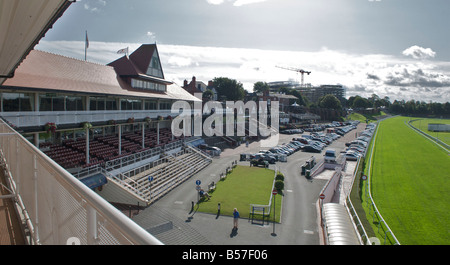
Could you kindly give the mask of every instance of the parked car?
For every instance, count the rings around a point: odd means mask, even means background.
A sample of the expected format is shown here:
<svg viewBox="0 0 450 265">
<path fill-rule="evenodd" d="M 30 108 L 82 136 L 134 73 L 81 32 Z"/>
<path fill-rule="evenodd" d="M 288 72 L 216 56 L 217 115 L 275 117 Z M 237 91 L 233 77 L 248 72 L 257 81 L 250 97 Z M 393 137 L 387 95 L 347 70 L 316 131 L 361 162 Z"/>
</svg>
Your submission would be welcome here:
<svg viewBox="0 0 450 265">
<path fill-rule="evenodd" d="M 306 152 L 312 152 L 319 153 L 323 150 L 318 148 L 318 147 L 310 145 L 307 145 L 302 149 Z"/>
<path fill-rule="evenodd" d="M 354 152 L 346 152 L 345 156 L 347 160 L 356 161 L 360 156 L 360 155 Z"/>
<path fill-rule="evenodd" d="M 267 155 L 263 153 L 256 153 L 258 154 L 254 154 L 250 156 L 250 159 L 253 160 L 259 160 L 261 159 L 266 161 L 270 163 L 270 164 L 274 164 L 276 162 L 276 158 L 275 158 L 272 156 Z"/>
<path fill-rule="evenodd" d="M 263 166 L 268 169 L 269 165 L 268 161 L 266 161 L 262 159 L 252 159 L 250 162 L 250 166 Z"/>
</svg>

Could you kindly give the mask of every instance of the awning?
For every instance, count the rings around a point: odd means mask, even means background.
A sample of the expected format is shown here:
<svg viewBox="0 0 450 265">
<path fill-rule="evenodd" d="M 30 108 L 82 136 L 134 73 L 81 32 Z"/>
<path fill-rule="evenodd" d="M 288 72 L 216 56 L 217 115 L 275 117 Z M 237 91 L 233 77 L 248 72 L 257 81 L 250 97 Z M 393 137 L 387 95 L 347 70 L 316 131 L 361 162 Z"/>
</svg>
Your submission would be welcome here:
<svg viewBox="0 0 450 265">
<path fill-rule="evenodd" d="M 10 78 L 14 76 L 14 71 L 22 61 L 55 22 L 63 13 L 74 0 L 0 0 L 0 85 L 4 82 L 6 78 Z"/>
<path fill-rule="evenodd" d="M 84 178 L 80 180 L 82 182 L 87 186 L 92 189 L 105 185 L 107 182 L 107 177 L 102 174 L 97 174 L 92 176 Z"/>
</svg>

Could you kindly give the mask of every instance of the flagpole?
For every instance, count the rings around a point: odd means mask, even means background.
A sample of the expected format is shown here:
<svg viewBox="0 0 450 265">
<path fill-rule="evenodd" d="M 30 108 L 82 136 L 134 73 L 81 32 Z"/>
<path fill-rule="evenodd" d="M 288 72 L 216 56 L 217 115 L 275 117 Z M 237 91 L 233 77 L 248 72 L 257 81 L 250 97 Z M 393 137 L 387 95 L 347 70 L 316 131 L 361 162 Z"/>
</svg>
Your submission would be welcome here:
<svg viewBox="0 0 450 265">
<path fill-rule="evenodd" d="M 88 38 L 87 31 L 86 29 L 85 40 L 85 61 L 87 61 L 87 54 L 88 42 Z"/>
</svg>

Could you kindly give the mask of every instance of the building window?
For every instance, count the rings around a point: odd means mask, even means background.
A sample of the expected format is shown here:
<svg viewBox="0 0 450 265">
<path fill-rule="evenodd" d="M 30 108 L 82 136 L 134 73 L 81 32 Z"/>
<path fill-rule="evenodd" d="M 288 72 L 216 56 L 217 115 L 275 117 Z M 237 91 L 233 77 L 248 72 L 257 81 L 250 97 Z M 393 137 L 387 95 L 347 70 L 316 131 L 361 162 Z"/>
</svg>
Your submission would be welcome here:
<svg viewBox="0 0 450 265">
<path fill-rule="evenodd" d="M 116 100 L 112 98 L 98 97 L 91 97 L 90 100 L 90 110 L 93 111 L 103 111 L 107 110 L 108 111 L 117 110 L 117 104 Z"/>
<path fill-rule="evenodd" d="M 66 96 L 66 111 L 82 111 L 84 110 L 83 105 L 83 98 L 80 96 Z"/>
<path fill-rule="evenodd" d="M 144 102 L 144 106 L 145 110 L 156 110 L 157 108 L 157 103 L 156 101 L 146 100 Z"/>
<path fill-rule="evenodd" d="M 34 94 L 28 93 L 2 93 L 2 101 L 3 111 L 6 112 L 17 112 L 34 111 Z"/>
<path fill-rule="evenodd" d="M 121 110 L 142 110 L 142 102 L 141 100 L 125 99 L 121 99 Z"/>
<path fill-rule="evenodd" d="M 160 110 L 169 110 L 171 109 L 171 105 L 173 105 L 169 102 L 160 102 Z"/>
<path fill-rule="evenodd" d="M 106 110 L 110 111 L 113 110 L 117 110 L 117 103 L 115 99 L 107 98 L 106 97 L 105 102 Z"/>
<path fill-rule="evenodd" d="M 39 111 L 65 111 L 65 96 L 56 94 L 49 93 L 47 94 L 40 94 L 39 97 Z"/>
<path fill-rule="evenodd" d="M 162 69 L 161 67 L 159 58 L 157 53 L 156 50 L 153 54 L 152 58 L 147 71 L 147 74 L 153 76 L 160 78 L 164 78 L 162 73 Z"/>
<path fill-rule="evenodd" d="M 131 86 L 134 88 L 142 89 L 147 90 L 151 90 L 155 91 L 166 92 L 166 85 L 155 83 L 147 80 L 143 80 L 132 78 L 131 81 Z"/>
</svg>

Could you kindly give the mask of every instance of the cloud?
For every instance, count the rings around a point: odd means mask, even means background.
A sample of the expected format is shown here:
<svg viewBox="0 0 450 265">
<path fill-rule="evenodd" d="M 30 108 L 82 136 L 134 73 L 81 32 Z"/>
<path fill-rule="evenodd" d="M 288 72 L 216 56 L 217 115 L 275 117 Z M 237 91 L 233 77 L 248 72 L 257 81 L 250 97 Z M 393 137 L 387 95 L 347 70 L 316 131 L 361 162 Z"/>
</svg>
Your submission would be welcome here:
<svg viewBox="0 0 450 265">
<path fill-rule="evenodd" d="M 90 2 L 94 5 L 92 7 L 90 4 L 86 3 L 83 5 L 84 9 L 94 13 L 96 13 L 100 12 L 100 8 L 106 6 L 106 0 L 98 0 L 95 2 Z M 80 1 L 82 0 L 78 0 Z"/>
<path fill-rule="evenodd" d="M 417 65 L 398 65 L 385 78 L 384 83 L 387 85 L 402 87 L 409 87 L 432 88 L 443 88 L 445 87 L 450 88 L 450 77 L 441 73 L 433 73 L 426 70 L 422 69 Z"/>
<path fill-rule="evenodd" d="M 220 5 L 226 2 L 234 2 L 233 5 L 234 6 L 239 7 L 245 5 L 258 3 L 268 1 L 266 0 L 206 0 L 207 2 L 208 3 L 214 5 Z"/>
<path fill-rule="evenodd" d="M 415 45 L 406 49 L 401 53 L 406 56 L 410 56 L 415 59 L 423 59 L 434 58 L 436 54 L 431 48 L 425 48 Z"/>
<path fill-rule="evenodd" d="M 207 0 L 207 1 L 209 4 L 218 5 L 222 4 L 224 1 L 225 0 Z"/>
<path fill-rule="evenodd" d="M 450 101 L 450 62 L 433 60 L 426 61 L 380 54 L 350 54 L 325 48 L 312 52 L 267 50 L 255 49 L 170 45 L 159 43 L 158 50 L 166 79 L 181 85 L 185 79 L 189 80 L 194 76 L 200 81 L 206 82 L 216 77 L 228 77 L 241 82 L 248 91 L 253 91 L 253 84 L 259 81 L 270 82 L 292 80 L 300 81 L 301 76 L 296 72 L 278 68 L 275 66 L 287 66 L 311 71 L 310 75 L 304 75 L 305 82 L 315 85 L 332 84 L 342 84 L 347 90 L 347 97 L 357 95 L 368 97 L 374 93 L 381 97 L 387 96 L 392 100 L 410 99 L 440 102 Z M 117 50 L 128 47 L 131 54 L 141 43 L 128 43 L 100 42 L 92 41 L 88 50 L 88 61 L 106 64 L 117 59 L 123 55 L 116 54 Z M 84 41 L 46 41 L 42 40 L 35 48 L 41 50 L 84 60 Z"/>
<path fill-rule="evenodd" d="M 238 0 L 236 1 L 235 1 L 233 5 L 236 6 L 241 6 L 251 4 L 263 2 L 268 1 L 266 0 Z"/>
</svg>

